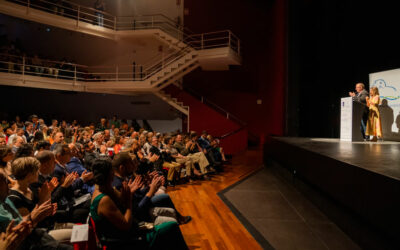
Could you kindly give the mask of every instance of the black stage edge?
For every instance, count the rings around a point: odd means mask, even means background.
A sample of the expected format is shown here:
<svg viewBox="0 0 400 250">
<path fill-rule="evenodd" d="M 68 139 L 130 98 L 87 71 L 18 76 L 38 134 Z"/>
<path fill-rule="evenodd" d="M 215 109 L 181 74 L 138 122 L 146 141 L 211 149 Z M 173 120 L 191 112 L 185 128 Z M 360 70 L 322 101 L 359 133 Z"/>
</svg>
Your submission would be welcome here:
<svg viewBox="0 0 400 250">
<path fill-rule="evenodd" d="M 346 233 L 364 249 L 400 249 L 400 143 L 394 142 L 373 143 L 369 142 L 356 143 L 342 142 L 337 139 L 326 139 L 275 137 L 267 137 L 264 147 L 264 161 L 269 163 L 273 162 L 275 172 L 286 178 Z"/>
<path fill-rule="evenodd" d="M 259 172 L 261 170 L 258 170 L 243 179 L 235 183 L 221 191 L 217 193 L 220 198 L 229 208 L 236 217 L 246 229 L 260 245 L 263 249 L 271 250 L 274 249 L 272 246 L 256 228 L 247 220 L 245 216 L 243 216 L 241 212 L 225 197 L 225 193 L 232 189 L 246 180 Z"/>
</svg>

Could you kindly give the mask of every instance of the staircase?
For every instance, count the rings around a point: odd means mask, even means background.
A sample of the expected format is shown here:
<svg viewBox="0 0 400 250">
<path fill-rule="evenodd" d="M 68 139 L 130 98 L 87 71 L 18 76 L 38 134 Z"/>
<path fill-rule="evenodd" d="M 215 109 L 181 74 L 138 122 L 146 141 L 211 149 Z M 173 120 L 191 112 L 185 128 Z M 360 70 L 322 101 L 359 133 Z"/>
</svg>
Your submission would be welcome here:
<svg viewBox="0 0 400 250">
<path fill-rule="evenodd" d="M 236 154 L 242 152 L 247 148 L 248 140 L 248 133 L 246 124 L 220 107 L 202 97 L 197 98 L 193 95 L 185 91 L 174 85 L 170 85 L 162 91 L 158 92 L 160 97 L 168 100 L 170 105 L 180 105 L 183 107 L 187 106 L 190 111 L 190 115 L 188 115 L 188 131 L 196 131 L 199 133 L 204 130 L 215 137 L 220 139 L 222 148 L 223 147 L 226 154 Z"/>
</svg>

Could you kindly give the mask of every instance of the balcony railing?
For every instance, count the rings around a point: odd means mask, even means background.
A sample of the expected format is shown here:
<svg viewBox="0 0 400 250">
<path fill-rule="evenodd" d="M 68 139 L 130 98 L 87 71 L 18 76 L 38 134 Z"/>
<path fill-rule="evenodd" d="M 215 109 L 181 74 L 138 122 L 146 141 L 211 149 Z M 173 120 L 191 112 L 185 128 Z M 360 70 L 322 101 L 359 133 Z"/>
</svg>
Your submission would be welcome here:
<svg viewBox="0 0 400 250">
<path fill-rule="evenodd" d="M 56 15 L 76 20 L 78 25 L 80 21 L 116 31 L 127 30 L 159 29 L 172 36 L 176 39 L 191 46 L 195 49 L 205 49 L 229 46 L 232 50 L 241 55 L 241 41 L 229 30 L 200 34 L 196 34 L 162 14 L 131 16 L 116 16 L 104 11 L 97 10 L 93 8 L 81 5 L 65 0 L 54 2 L 50 0 L 8 0 L 7 1 L 19 4 L 27 7 L 27 14 L 31 8 L 47 12 Z"/>
</svg>

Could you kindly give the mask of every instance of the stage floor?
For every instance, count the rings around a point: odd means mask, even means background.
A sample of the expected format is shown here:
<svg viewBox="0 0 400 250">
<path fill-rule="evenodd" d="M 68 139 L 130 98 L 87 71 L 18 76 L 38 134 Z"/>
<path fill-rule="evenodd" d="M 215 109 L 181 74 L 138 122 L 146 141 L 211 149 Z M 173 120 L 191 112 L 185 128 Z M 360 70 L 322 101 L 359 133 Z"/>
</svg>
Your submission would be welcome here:
<svg viewBox="0 0 400 250">
<path fill-rule="evenodd" d="M 274 139 L 282 141 L 289 144 L 335 159 L 370 171 L 396 179 L 396 180 L 400 180 L 400 142 L 382 141 L 384 142 L 348 142 L 340 141 L 340 139 L 318 138 L 283 137 L 274 137 Z"/>
</svg>

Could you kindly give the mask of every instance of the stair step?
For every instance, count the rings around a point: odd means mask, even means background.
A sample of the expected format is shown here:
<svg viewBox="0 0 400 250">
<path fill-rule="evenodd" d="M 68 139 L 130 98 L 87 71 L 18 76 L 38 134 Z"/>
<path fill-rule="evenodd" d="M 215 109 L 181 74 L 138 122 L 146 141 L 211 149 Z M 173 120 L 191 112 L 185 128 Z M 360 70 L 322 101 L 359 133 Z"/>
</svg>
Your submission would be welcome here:
<svg viewBox="0 0 400 250">
<path fill-rule="evenodd" d="M 183 102 L 177 102 L 175 103 L 181 106 L 183 106 Z"/>
</svg>

